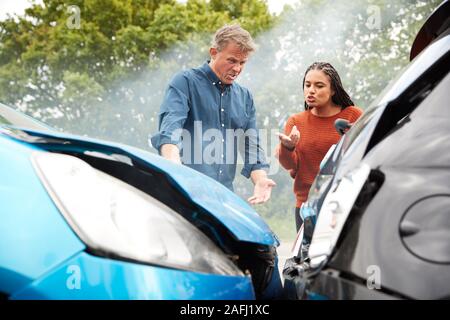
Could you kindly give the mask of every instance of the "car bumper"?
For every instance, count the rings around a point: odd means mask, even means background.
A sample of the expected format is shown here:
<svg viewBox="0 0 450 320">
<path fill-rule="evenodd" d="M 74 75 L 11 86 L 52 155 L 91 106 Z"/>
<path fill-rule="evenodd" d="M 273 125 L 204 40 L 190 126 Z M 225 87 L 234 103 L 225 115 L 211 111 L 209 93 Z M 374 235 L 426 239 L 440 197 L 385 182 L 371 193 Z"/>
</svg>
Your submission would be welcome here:
<svg viewBox="0 0 450 320">
<path fill-rule="evenodd" d="M 250 277 L 244 276 L 230 276 L 206 274 L 146 265 L 135 263 L 115 260 L 98 257 L 82 252 L 39 279 L 34 281 L 24 289 L 11 295 L 9 299 L 81 299 L 85 300 L 96 299 L 102 300 L 117 299 L 123 300 L 134 299 L 142 300 L 147 299 L 153 300 L 160 299 L 168 300 L 183 299 L 255 299 L 254 292 Z"/>
<path fill-rule="evenodd" d="M 340 276 L 338 272 L 328 269 L 324 269 L 314 275 L 307 271 L 302 274 L 302 272 L 296 272 L 296 268 L 292 268 L 295 263 L 290 258 L 286 263 L 283 274 L 284 280 L 284 289 L 285 297 L 289 299 L 324 300 L 388 300 L 397 299 L 396 297 L 376 289 L 371 289 L 362 282 L 349 280 Z"/>
</svg>

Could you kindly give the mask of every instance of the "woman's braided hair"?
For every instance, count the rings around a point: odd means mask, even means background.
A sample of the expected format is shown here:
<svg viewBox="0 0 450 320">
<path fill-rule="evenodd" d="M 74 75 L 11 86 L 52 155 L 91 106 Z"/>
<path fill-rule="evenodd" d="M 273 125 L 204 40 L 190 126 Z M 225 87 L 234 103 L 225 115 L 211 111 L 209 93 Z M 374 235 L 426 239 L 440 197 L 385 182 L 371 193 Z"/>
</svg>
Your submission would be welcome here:
<svg viewBox="0 0 450 320">
<path fill-rule="evenodd" d="M 305 79 L 308 72 L 312 70 L 320 70 L 330 77 L 331 87 L 335 94 L 331 97 L 334 104 L 339 106 L 343 109 L 349 106 L 353 106 L 354 104 L 350 97 L 343 87 L 339 74 L 331 64 L 326 62 L 315 62 L 308 67 L 305 73 L 303 80 L 303 89 L 305 84 Z M 309 107 L 305 101 L 305 110 L 309 110 Z"/>
</svg>

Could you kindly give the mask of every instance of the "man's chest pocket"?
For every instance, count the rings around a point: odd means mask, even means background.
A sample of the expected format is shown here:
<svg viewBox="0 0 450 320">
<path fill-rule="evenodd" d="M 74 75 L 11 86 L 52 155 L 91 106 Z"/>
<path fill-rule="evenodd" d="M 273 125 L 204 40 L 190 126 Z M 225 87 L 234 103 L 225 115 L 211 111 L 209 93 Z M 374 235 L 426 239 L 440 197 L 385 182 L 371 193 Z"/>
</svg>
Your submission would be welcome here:
<svg viewBox="0 0 450 320">
<path fill-rule="evenodd" d="M 230 112 L 229 113 L 230 125 L 232 129 L 240 129 L 238 128 L 244 129 L 246 128 L 249 118 L 247 114 L 243 108 L 231 108 Z"/>
</svg>

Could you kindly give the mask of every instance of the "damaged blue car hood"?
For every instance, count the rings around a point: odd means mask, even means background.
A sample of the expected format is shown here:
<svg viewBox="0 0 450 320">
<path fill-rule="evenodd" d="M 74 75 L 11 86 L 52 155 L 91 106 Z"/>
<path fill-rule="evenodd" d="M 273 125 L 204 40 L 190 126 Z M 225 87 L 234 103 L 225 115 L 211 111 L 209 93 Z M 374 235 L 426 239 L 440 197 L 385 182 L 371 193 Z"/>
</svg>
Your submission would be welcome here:
<svg viewBox="0 0 450 320">
<path fill-rule="evenodd" d="M 34 131 L 26 129 L 11 127 L 12 131 L 8 134 L 8 127 L 3 127 L 2 133 L 25 143 L 33 143 L 32 139 L 47 139 L 51 141 L 67 142 L 87 150 L 92 147 L 98 147 L 109 152 L 133 157 L 145 162 L 151 169 L 165 173 L 171 179 L 171 183 L 195 204 L 201 207 L 218 220 L 232 233 L 237 240 L 273 246 L 279 246 L 279 241 L 277 237 L 254 209 L 245 201 L 221 184 L 207 176 L 185 166 L 175 164 L 159 156 L 138 148 L 127 145 L 73 135 L 56 131 Z M 17 134 L 22 131 L 23 135 Z"/>
</svg>

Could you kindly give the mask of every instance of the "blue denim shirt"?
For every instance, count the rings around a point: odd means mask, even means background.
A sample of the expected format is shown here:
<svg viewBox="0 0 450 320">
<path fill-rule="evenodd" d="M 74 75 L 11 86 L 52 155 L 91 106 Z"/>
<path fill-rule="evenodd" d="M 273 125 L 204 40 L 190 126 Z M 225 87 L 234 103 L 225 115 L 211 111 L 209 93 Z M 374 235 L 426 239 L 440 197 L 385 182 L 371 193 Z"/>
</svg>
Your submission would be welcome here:
<svg viewBox="0 0 450 320">
<path fill-rule="evenodd" d="M 252 95 L 249 90 L 236 83 L 229 85 L 223 85 L 206 61 L 201 67 L 187 70 L 176 74 L 169 84 L 160 109 L 159 118 L 159 131 L 151 137 L 151 145 L 159 151 L 162 144 L 174 144 L 179 147 L 183 164 L 203 173 L 216 180 L 232 190 L 238 159 L 243 159 L 243 167 L 241 174 L 249 179 L 251 171 L 268 167 L 263 149 L 260 144 L 260 139 L 256 126 L 255 108 Z M 242 158 L 238 158 L 239 152 Z"/>
</svg>

